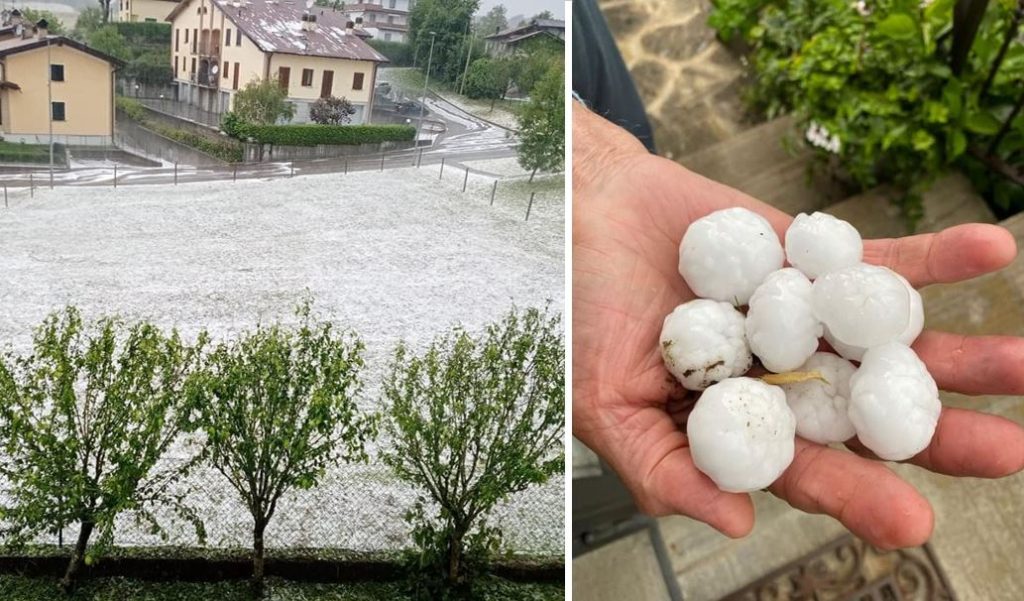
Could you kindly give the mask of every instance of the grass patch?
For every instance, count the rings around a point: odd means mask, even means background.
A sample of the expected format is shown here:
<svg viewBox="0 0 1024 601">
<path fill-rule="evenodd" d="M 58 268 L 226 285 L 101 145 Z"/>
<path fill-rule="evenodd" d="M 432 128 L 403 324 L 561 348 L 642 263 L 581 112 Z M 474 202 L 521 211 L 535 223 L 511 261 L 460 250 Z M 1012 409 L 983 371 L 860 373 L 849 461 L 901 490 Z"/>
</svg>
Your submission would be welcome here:
<svg viewBox="0 0 1024 601">
<path fill-rule="evenodd" d="M 118 111 L 124 116 L 137 123 L 141 126 L 165 137 L 196 149 L 226 162 L 237 163 L 243 161 L 243 149 L 239 142 L 232 140 L 213 140 L 189 130 L 169 126 L 149 118 L 148 113 L 144 106 L 136 100 L 124 97 L 117 97 L 116 104 Z"/>
<path fill-rule="evenodd" d="M 65 599 L 69 601 L 207 601 L 213 599 L 220 601 L 252 601 L 248 581 L 231 581 L 211 583 L 169 582 L 151 582 L 121 578 L 85 579 L 71 597 L 59 594 L 56 578 L 35 578 L 13 575 L 0 575 L 0 599 L 15 601 L 51 601 Z M 388 601 L 408 598 L 404 582 L 333 584 L 300 583 L 270 577 L 266 583 L 266 600 L 271 601 Z M 564 599 L 564 586 L 552 584 L 521 584 L 490 577 L 480 584 L 481 601 L 554 601 Z"/>
<path fill-rule="evenodd" d="M 16 143 L 0 140 L 0 163 L 16 163 L 49 164 L 49 145 L 43 144 L 34 144 Z M 54 164 L 66 164 L 66 151 L 64 146 L 60 144 L 54 144 Z"/>
</svg>

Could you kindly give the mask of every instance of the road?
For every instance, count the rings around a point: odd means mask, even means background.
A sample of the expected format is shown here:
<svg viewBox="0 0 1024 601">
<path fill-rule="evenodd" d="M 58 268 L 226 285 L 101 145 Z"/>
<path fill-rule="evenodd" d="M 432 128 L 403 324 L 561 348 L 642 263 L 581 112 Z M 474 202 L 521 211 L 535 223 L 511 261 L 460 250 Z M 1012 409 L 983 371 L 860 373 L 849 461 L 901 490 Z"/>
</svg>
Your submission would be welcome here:
<svg viewBox="0 0 1024 601">
<path fill-rule="evenodd" d="M 440 98 L 430 97 L 426 102 L 428 118 L 443 121 L 448 129 L 436 139 L 433 146 L 392 151 L 381 154 L 297 161 L 231 165 L 220 167 L 196 167 L 184 166 L 144 167 L 120 165 L 98 161 L 81 163 L 70 169 L 55 169 L 51 176 L 48 167 L 0 167 L 0 185 L 10 188 L 64 186 L 112 186 L 181 183 L 218 180 L 282 177 L 354 171 L 383 170 L 414 166 L 426 167 L 436 165 L 439 172 L 443 161 L 446 167 L 464 168 L 464 162 L 511 157 L 516 155 L 517 140 L 512 132 L 477 117 Z"/>
</svg>

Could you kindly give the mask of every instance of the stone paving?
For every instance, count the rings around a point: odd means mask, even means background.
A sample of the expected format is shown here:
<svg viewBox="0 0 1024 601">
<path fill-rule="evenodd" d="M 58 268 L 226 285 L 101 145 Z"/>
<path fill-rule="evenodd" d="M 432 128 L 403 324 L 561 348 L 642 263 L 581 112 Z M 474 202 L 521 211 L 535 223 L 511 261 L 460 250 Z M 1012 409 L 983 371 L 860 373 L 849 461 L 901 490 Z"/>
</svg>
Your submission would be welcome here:
<svg viewBox="0 0 1024 601">
<path fill-rule="evenodd" d="M 715 38 L 714 31 L 705 24 L 711 5 L 705 0 L 598 0 L 643 99 L 653 126 L 659 153 L 669 158 L 676 159 L 727 138 L 750 126 L 738 96 L 744 69 L 739 60 Z"/>
</svg>

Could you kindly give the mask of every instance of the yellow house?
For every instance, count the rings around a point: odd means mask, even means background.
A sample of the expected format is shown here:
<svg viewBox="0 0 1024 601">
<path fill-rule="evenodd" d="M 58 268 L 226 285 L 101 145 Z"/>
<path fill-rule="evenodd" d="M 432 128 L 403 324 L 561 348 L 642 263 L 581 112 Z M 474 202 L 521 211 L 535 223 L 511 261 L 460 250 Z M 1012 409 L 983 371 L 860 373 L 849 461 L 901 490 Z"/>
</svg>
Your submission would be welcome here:
<svg viewBox="0 0 1024 601">
<path fill-rule="evenodd" d="M 53 140 L 59 143 L 83 145 L 112 145 L 114 132 L 114 92 L 115 70 L 121 65 L 120 61 L 63 36 L 48 35 L 46 21 L 42 20 L 35 27 L 21 25 L 0 40 L 0 129 L 3 139 L 11 142 L 50 143 L 51 119 Z"/>
<path fill-rule="evenodd" d="M 173 9 L 177 6 L 179 0 L 119 0 L 116 16 L 117 21 L 124 22 L 164 22 Z"/>
<path fill-rule="evenodd" d="M 378 66 L 388 60 L 368 45 L 341 12 L 326 7 L 308 6 L 301 0 L 182 0 L 166 19 L 172 23 L 172 64 L 180 100 L 215 113 L 222 113 L 232 109 L 235 92 L 251 81 L 274 79 L 288 91 L 288 99 L 297 107 L 292 123 L 309 122 L 309 108 L 318 98 L 333 96 L 347 98 L 356 110 L 352 123 L 369 122 Z"/>
</svg>

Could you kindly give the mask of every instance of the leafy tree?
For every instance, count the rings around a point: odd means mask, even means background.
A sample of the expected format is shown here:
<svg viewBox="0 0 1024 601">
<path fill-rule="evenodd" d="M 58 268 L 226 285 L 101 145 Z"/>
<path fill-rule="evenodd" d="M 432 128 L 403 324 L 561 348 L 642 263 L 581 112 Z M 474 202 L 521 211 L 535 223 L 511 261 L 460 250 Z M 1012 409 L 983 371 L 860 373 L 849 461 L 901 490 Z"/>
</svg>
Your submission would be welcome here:
<svg viewBox="0 0 1024 601">
<path fill-rule="evenodd" d="M 109 22 L 111 13 L 111 8 L 112 0 L 98 0 L 100 7 L 101 14 L 102 18 L 102 22 L 105 24 Z"/>
<path fill-rule="evenodd" d="M 88 45 L 94 49 L 107 54 L 124 61 L 131 60 L 131 50 L 127 42 L 114 25 L 105 25 L 89 34 Z"/>
<path fill-rule="evenodd" d="M 259 80 L 254 80 L 245 85 L 235 96 L 234 112 L 246 123 L 270 125 L 282 120 L 288 121 L 294 116 L 295 108 L 293 104 L 287 101 L 287 91 L 274 78 Z"/>
<path fill-rule="evenodd" d="M 474 30 L 477 34 L 485 37 L 508 28 L 507 10 L 504 5 L 498 4 L 490 9 L 487 13 L 477 18 L 474 24 Z"/>
<path fill-rule="evenodd" d="M 434 39 L 430 76 L 449 83 L 456 82 L 464 69 L 467 52 L 467 43 L 472 43 L 467 36 L 471 24 L 472 16 L 478 8 L 479 0 L 418 0 L 411 12 L 409 18 L 409 42 L 413 49 L 417 65 L 424 70 L 427 64 L 432 38 Z M 431 36 L 430 31 L 436 34 Z"/>
<path fill-rule="evenodd" d="M 508 62 L 499 59 L 479 58 L 471 64 L 466 76 L 465 94 L 471 98 L 497 99 L 504 95 L 508 85 Z"/>
<path fill-rule="evenodd" d="M 555 63 L 564 64 L 564 43 L 547 36 L 539 36 L 531 40 L 527 40 L 519 47 L 519 51 L 510 59 L 514 62 L 510 75 L 521 92 L 528 93 L 534 88 Z"/>
<path fill-rule="evenodd" d="M 200 412 L 200 424 L 207 437 L 207 453 L 212 464 L 235 489 L 253 518 L 253 587 L 258 596 L 262 593 L 264 573 L 264 533 L 283 494 L 294 489 L 308 489 L 315 486 L 326 470 L 340 460 L 365 460 L 364 443 L 374 432 L 374 420 L 360 416 L 354 399 L 360 389 L 358 374 L 363 365 L 363 344 L 353 335 L 337 332 L 330 323 L 314 324 L 311 320 L 309 302 L 297 311 L 302 323 L 294 330 L 279 325 L 260 327 L 233 343 L 220 344 L 211 355 L 194 397 Z"/>
<path fill-rule="evenodd" d="M 564 129 L 564 74 L 563 67 L 559 62 L 552 66 L 544 77 L 531 92 L 531 97 L 519 115 L 520 139 L 518 154 L 519 163 L 524 168 L 532 171 L 531 180 L 536 171 L 557 171 L 563 169 L 565 136 Z"/>
<path fill-rule="evenodd" d="M 351 117 L 355 114 L 356 110 L 348 99 L 332 96 L 327 98 L 321 98 L 314 102 L 310 109 L 310 117 L 314 122 L 319 124 L 336 125 L 345 124 L 351 122 Z"/>
<path fill-rule="evenodd" d="M 7 357 L 6 366 L 0 361 L 0 474 L 5 482 L 2 516 L 8 541 L 22 545 L 41 533 L 58 533 L 77 523 L 79 527 L 76 543 L 60 586 L 70 592 L 83 563 L 89 563 L 112 543 L 116 517 L 123 512 L 132 512 L 156 532 L 163 532 L 150 508 L 156 504 L 171 508 L 180 517 L 192 523 L 201 542 L 206 537 L 200 520 L 184 503 L 186 492 L 171 489 L 195 461 L 177 462 L 157 470 L 156 465 L 173 441 L 190 425 L 191 410 L 182 400 L 207 338 L 203 334 L 195 346 L 186 345 L 173 330 L 169 336 L 146 322 L 127 327 L 113 319 L 104 319 L 88 329 L 75 308 L 50 315 L 35 332 L 33 354 L 23 358 Z M 94 530 L 100 536 L 90 550 L 89 542 Z"/>
<path fill-rule="evenodd" d="M 71 35 L 77 40 L 88 43 L 89 37 L 93 32 L 101 28 L 105 23 L 101 9 L 97 7 L 87 7 L 80 12 Z"/>
<path fill-rule="evenodd" d="M 52 11 L 35 9 L 23 6 L 20 10 L 24 18 L 34 24 L 44 19 L 48 22 L 48 33 L 56 35 L 65 35 L 66 29 L 62 21 Z"/>
<path fill-rule="evenodd" d="M 549 10 L 545 10 L 539 13 L 538 13 L 531 18 L 531 21 L 538 20 L 554 20 L 554 15 Z"/>
<path fill-rule="evenodd" d="M 402 344 L 397 348 L 391 370 L 383 385 L 386 429 L 392 445 L 383 458 L 399 477 L 417 486 L 421 492 L 407 519 L 414 525 L 413 537 L 421 551 L 420 565 L 431 568 L 442 584 L 426 594 L 439 599 L 444 591 L 459 590 L 470 584 L 476 568 L 499 543 L 501 534 L 486 525 L 486 518 L 497 503 L 564 470 L 564 346 L 559 319 L 537 309 L 512 310 L 500 321 L 489 326 L 476 337 L 459 328 L 435 340 L 425 351 L 417 354 Z"/>
</svg>

